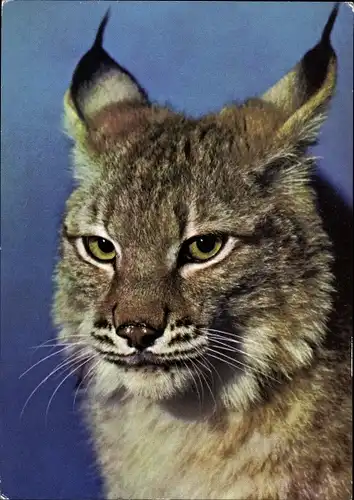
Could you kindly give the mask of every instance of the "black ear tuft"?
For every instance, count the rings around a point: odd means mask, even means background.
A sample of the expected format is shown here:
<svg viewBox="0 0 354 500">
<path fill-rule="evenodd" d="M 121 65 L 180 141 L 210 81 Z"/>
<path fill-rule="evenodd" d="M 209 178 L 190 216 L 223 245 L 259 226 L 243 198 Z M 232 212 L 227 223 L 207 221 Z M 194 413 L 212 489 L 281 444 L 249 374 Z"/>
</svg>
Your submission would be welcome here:
<svg viewBox="0 0 354 500">
<path fill-rule="evenodd" d="M 93 46 L 95 46 L 102 47 L 103 43 L 103 40 L 104 32 L 110 16 L 110 9 L 109 7 L 99 26 L 96 36 Z"/>
<path fill-rule="evenodd" d="M 340 2 L 336 2 L 334 6 L 327 22 L 324 28 L 321 39 L 321 43 L 330 45 L 330 37 L 335 21 L 337 17 L 340 5 Z"/>
<path fill-rule="evenodd" d="M 321 38 L 318 44 L 304 55 L 301 65 L 301 73 L 299 77 L 303 87 L 303 92 L 307 99 L 308 99 L 321 87 L 324 82 L 328 72 L 328 67 L 331 60 L 336 57 L 331 44 L 330 36 L 339 10 L 339 3 L 336 3 L 323 30 Z"/>
<path fill-rule="evenodd" d="M 143 101 L 147 99 L 147 93 L 142 87 L 131 73 L 125 68 L 117 63 L 103 48 L 103 42 L 104 32 L 110 16 L 110 10 L 108 9 L 100 24 L 93 44 L 89 51 L 81 58 L 74 72 L 71 83 L 70 90 L 70 94 L 77 113 L 81 120 L 86 122 L 89 117 L 86 108 L 86 104 L 91 98 L 93 93 L 106 79 L 106 77 L 112 78 L 112 74 L 116 76 L 114 91 L 117 91 L 117 82 L 122 82 L 127 95 L 133 95 L 135 90 L 136 97 Z M 121 100 L 118 94 L 117 101 Z M 102 101 L 102 94 L 100 98 Z"/>
</svg>

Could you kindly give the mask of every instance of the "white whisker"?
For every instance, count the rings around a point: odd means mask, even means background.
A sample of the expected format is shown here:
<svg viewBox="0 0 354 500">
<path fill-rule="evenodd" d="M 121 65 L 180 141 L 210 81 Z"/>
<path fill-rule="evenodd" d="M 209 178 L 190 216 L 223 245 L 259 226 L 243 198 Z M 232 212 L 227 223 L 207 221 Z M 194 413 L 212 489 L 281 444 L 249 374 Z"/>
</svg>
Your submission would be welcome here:
<svg viewBox="0 0 354 500">
<path fill-rule="evenodd" d="M 59 389 L 68 378 L 80 368 L 86 364 L 88 360 L 86 356 L 83 362 L 81 357 L 81 360 L 77 360 L 73 363 L 75 364 L 79 363 L 79 365 L 69 372 L 69 374 L 65 376 L 58 386 L 57 386 L 50 399 L 49 400 L 46 410 L 45 419 L 46 426 L 47 424 L 48 413 L 49 411 L 50 405 Z"/>
<path fill-rule="evenodd" d="M 79 390 L 81 386 L 84 382 L 94 370 L 98 365 L 101 361 L 101 359 L 99 359 L 88 371 L 82 379 L 76 389 L 74 397 L 72 409 L 74 411 L 76 400 Z M 99 356 L 96 352 L 88 361 L 88 363 L 92 361 L 95 357 L 99 357 Z"/>
<path fill-rule="evenodd" d="M 59 337 L 55 337 L 48 339 L 42 343 L 36 346 L 32 346 L 31 348 L 36 350 L 37 349 L 44 346 L 50 342 L 58 342 L 56 343 L 61 344 L 64 342 L 70 343 L 70 340 L 79 338 L 85 340 L 87 340 L 87 335 L 79 334 L 74 334 L 69 337 L 61 340 Z"/>
<path fill-rule="evenodd" d="M 210 366 L 212 368 L 208 368 L 208 366 L 202 365 L 204 366 L 209 370 L 212 375 L 212 370 L 215 372 L 221 384 L 222 385 L 223 385 L 223 381 L 219 373 L 214 365 L 209 361 L 204 353 L 203 354 L 202 359 L 204 360 L 206 364 Z"/>
<path fill-rule="evenodd" d="M 201 389 L 201 403 L 205 402 L 204 401 L 204 387 L 202 379 L 202 377 L 204 381 L 206 381 L 203 373 L 202 372 L 195 363 L 196 363 L 197 360 L 195 359 L 190 361 L 195 371 L 199 381 Z"/>
<path fill-rule="evenodd" d="M 267 368 L 267 363 L 259 358 L 253 355 L 251 355 L 245 351 L 241 349 L 230 347 L 227 342 L 223 342 L 217 339 L 211 338 L 212 342 L 215 344 L 222 346 L 222 350 L 238 353 L 242 354 L 248 357 L 249 358 L 254 360 L 260 364 Z"/>
<path fill-rule="evenodd" d="M 216 359 L 218 359 L 226 364 L 235 368 L 240 369 L 240 366 L 247 368 L 243 371 L 247 373 L 247 369 L 252 372 L 257 373 L 263 376 L 276 382 L 278 382 L 278 381 L 268 374 L 252 366 L 246 364 L 240 361 L 230 357 L 219 351 L 217 351 L 209 347 L 206 349 L 210 352 L 214 353 L 209 355 L 213 357 Z M 215 353 L 222 357 L 225 359 L 217 358 L 215 355 Z"/>
<path fill-rule="evenodd" d="M 237 360 L 234 360 L 223 354 L 213 350 L 210 348 L 208 348 L 209 356 L 210 356 L 224 363 L 229 366 L 237 369 L 238 370 L 242 368 L 240 367 L 249 368 L 248 366 L 242 363 Z M 232 360 L 232 362 L 231 362 L 227 360 Z M 216 353 L 218 354 L 216 356 L 215 352 Z M 209 352 L 212 351 L 212 353 Z M 219 357 L 222 356 L 224 357 Z"/>
<path fill-rule="evenodd" d="M 43 345 L 39 346 L 32 346 L 31 349 L 33 349 L 37 350 L 41 348 L 53 347 L 72 346 L 83 346 L 83 343 L 81 342 L 69 342 L 65 343 L 57 342 L 59 343 Z"/>
<path fill-rule="evenodd" d="M 216 401 L 211 386 L 208 381 L 206 375 L 204 375 L 203 371 L 200 371 L 200 375 L 201 375 L 207 387 L 214 402 L 215 408 L 216 406 Z M 211 370 L 202 363 L 200 359 L 196 358 L 195 357 L 194 361 L 199 363 L 203 368 L 205 368 L 211 372 Z"/>
<path fill-rule="evenodd" d="M 216 338 L 220 338 L 225 340 L 225 336 L 226 337 L 228 342 L 232 342 L 239 344 L 243 344 L 245 340 L 243 337 L 238 334 L 234 332 L 229 332 L 220 330 L 203 328 L 199 328 L 200 331 L 205 331 L 203 332 L 209 333 Z M 247 342 L 255 344 L 257 346 L 261 345 L 258 341 L 251 339 L 247 339 Z M 214 332 L 222 334 L 224 335 L 217 335 L 212 332 Z"/>
<path fill-rule="evenodd" d="M 62 376 L 65 372 L 71 368 L 71 364 L 83 358 L 81 357 L 85 355 L 85 352 L 81 348 L 78 352 L 78 350 L 74 352 L 71 356 L 66 356 L 65 360 L 70 360 L 67 364 L 64 359 L 64 363 L 61 366 L 59 371 L 56 375 L 56 379 Z"/>
<path fill-rule="evenodd" d="M 24 405 L 20 414 L 20 419 L 22 418 L 24 411 L 28 404 L 31 399 L 34 395 L 45 382 L 62 368 L 68 364 L 72 363 L 77 355 L 77 353 L 76 353 L 72 356 L 71 356 L 63 362 L 61 363 L 46 376 L 36 387 L 31 393 L 27 399 Z"/>
<path fill-rule="evenodd" d="M 196 388 L 197 393 L 200 407 L 201 409 L 201 397 L 199 391 L 198 386 L 195 379 L 193 374 L 191 370 L 189 368 L 186 362 L 182 360 L 185 367 L 189 373 L 194 384 Z"/>
<path fill-rule="evenodd" d="M 20 379 L 30 371 L 37 366 L 46 360 L 54 356 L 59 354 L 68 348 L 66 346 L 60 349 L 60 350 L 50 354 L 40 360 L 30 367 L 24 372 L 19 376 L 19 380 Z"/>
</svg>

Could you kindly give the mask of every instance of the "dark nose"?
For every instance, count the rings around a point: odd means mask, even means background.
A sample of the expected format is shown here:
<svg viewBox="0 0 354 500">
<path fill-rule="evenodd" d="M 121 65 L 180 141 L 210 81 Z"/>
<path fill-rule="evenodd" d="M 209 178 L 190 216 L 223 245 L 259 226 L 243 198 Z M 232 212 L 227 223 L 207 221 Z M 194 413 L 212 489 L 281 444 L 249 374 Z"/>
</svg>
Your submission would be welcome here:
<svg viewBox="0 0 354 500">
<path fill-rule="evenodd" d="M 144 323 L 130 323 L 119 326 L 116 330 L 117 335 L 127 340 L 128 346 L 130 347 L 134 347 L 139 350 L 143 350 L 150 346 L 152 346 L 157 338 L 159 338 L 162 334 L 162 330 L 157 330 L 150 326 Z"/>
</svg>

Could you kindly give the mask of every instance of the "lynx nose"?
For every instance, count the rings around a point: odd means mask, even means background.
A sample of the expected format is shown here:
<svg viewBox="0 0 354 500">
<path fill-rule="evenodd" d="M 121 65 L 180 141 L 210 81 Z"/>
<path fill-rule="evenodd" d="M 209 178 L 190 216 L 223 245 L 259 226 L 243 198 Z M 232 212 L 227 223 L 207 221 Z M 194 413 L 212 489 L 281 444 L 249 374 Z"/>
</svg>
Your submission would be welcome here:
<svg viewBox="0 0 354 500">
<path fill-rule="evenodd" d="M 127 323 L 129 324 L 124 324 L 118 327 L 116 330 L 117 335 L 127 340 L 127 342 L 129 347 L 134 347 L 138 350 L 143 350 L 150 346 L 152 346 L 157 338 L 159 338 L 162 334 L 162 330 L 157 330 L 150 326 L 144 323 Z"/>
</svg>

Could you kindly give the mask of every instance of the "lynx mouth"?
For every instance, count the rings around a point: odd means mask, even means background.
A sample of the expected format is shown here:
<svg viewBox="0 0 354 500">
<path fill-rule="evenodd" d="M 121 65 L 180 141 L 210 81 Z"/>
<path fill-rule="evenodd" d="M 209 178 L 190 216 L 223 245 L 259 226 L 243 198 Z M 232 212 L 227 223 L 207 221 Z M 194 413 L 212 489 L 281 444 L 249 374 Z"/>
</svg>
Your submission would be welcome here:
<svg viewBox="0 0 354 500">
<path fill-rule="evenodd" d="M 167 370 L 173 367 L 179 367 L 183 368 L 193 366 L 193 361 L 197 358 L 201 358 L 201 354 L 187 351 L 182 357 L 179 353 L 179 357 L 172 355 L 156 355 L 150 352 L 146 352 L 130 355 L 124 355 L 126 356 L 101 353 L 107 361 L 122 367 L 134 369 L 144 369 L 159 370 L 157 369 Z"/>
</svg>

